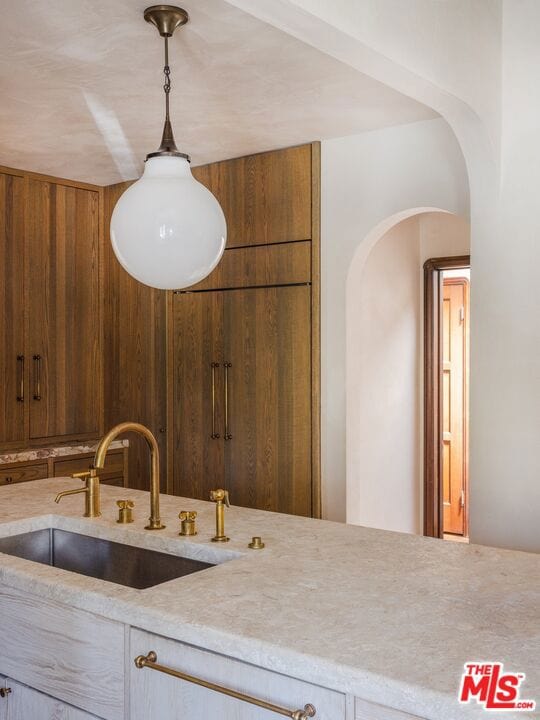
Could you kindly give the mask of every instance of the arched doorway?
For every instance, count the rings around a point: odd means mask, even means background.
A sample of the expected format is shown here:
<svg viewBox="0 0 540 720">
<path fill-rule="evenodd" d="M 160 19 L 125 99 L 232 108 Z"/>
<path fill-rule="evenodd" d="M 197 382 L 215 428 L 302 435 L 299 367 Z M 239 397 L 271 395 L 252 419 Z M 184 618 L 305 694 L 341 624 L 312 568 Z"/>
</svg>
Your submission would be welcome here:
<svg viewBox="0 0 540 720">
<path fill-rule="evenodd" d="M 347 366 L 346 377 L 347 399 L 347 522 L 369 526 L 413 533 L 422 532 L 423 460 L 423 265 L 427 258 L 469 254 L 469 222 L 459 216 L 435 208 L 413 208 L 394 215 L 373 229 L 360 245 L 350 266 L 347 282 Z"/>
</svg>

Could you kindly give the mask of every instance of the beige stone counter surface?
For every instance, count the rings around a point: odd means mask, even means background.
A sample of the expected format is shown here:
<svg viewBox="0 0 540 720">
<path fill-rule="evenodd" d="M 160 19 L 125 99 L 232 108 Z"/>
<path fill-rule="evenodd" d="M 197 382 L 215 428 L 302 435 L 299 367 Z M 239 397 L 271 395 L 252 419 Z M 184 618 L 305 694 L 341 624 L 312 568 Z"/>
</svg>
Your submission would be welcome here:
<svg viewBox="0 0 540 720">
<path fill-rule="evenodd" d="M 540 701 L 540 555 L 442 541 L 234 507 L 226 510 L 226 530 L 232 541 L 223 545 L 210 542 L 214 529 L 215 505 L 209 503 L 162 495 L 162 516 L 166 530 L 150 532 L 143 529 L 149 513 L 149 493 L 102 486 L 103 517 L 92 520 L 82 518 L 83 496 L 66 497 L 59 506 L 54 503 L 55 493 L 75 486 L 72 479 L 56 478 L 0 488 L 0 537 L 51 526 L 218 563 L 216 567 L 140 591 L 0 554 L 0 583 L 61 601 L 70 605 L 276 671 L 348 693 L 431 720 L 490 717 L 538 719 L 540 713 L 488 713 L 475 703 L 460 707 L 456 695 L 465 661 L 502 661 L 506 669 L 527 673 L 521 697 Z M 197 509 L 199 534 L 190 540 L 178 537 L 180 509 Z M 115 500 L 122 496 L 135 500 L 135 523 L 125 526 L 117 525 Z M 253 535 L 261 535 L 267 546 L 263 551 L 250 550 L 247 546 Z"/>
</svg>

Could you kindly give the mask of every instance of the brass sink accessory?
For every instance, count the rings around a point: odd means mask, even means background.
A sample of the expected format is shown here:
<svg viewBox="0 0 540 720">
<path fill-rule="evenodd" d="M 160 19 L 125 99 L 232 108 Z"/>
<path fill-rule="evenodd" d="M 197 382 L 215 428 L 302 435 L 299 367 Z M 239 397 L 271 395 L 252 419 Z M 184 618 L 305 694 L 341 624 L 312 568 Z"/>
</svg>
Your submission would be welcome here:
<svg viewBox="0 0 540 720">
<path fill-rule="evenodd" d="M 133 523 L 133 514 L 134 502 L 130 500 L 117 500 L 116 503 L 119 509 L 119 513 L 117 523 L 124 524 Z"/>
<path fill-rule="evenodd" d="M 181 511 L 178 516 L 181 522 L 181 530 L 179 535 L 184 536 L 192 536 L 197 535 L 196 521 L 197 513 L 196 511 Z"/>
<path fill-rule="evenodd" d="M 92 467 L 87 471 L 73 474 L 72 477 L 80 479 L 85 481 L 85 487 L 78 489 L 69 490 L 61 492 L 55 497 L 55 502 L 59 503 L 61 499 L 67 496 L 81 493 L 85 493 L 85 508 L 84 517 L 95 518 L 101 516 L 100 501 L 100 487 L 98 473 L 96 467 Z"/>
<path fill-rule="evenodd" d="M 224 510 L 225 506 L 230 507 L 228 491 L 221 489 L 210 491 L 210 500 L 216 503 L 216 535 L 212 539 L 213 542 L 226 542 L 231 539 L 225 535 L 224 520 Z"/>
<path fill-rule="evenodd" d="M 253 536 L 251 542 L 247 545 L 251 549 L 264 549 L 265 545 L 265 544 L 260 536 Z"/>
<path fill-rule="evenodd" d="M 159 451 L 158 445 L 155 437 L 149 429 L 141 424 L 133 422 L 123 422 L 113 427 L 101 440 L 96 450 L 94 461 L 94 468 L 104 468 L 106 454 L 111 444 L 116 438 L 120 434 L 128 432 L 136 432 L 144 437 L 150 450 L 151 456 L 150 500 L 150 511 L 149 524 L 144 527 L 148 530 L 157 530 L 164 529 L 165 525 L 161 524 L 159 503 L 160 497 L 160 484 Z"/>
</svg>

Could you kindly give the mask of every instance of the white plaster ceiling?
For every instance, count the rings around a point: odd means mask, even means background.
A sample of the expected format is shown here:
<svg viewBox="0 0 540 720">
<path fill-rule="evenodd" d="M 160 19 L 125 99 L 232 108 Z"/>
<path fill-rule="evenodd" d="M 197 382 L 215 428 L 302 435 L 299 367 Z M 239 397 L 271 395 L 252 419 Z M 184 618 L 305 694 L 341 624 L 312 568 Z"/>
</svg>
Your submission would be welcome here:
<svg viewBox="0 0 540 720">
<path fill-rule="evenodd" d="M 158 148 L 163 116 L 163 43 L 154 27 L 143 21 L 142 13 L 147 3 L 129 0 L 2 0 L 0 31 L 0 164 L 106 185 L 139 176 L 146 153 Z M 178 148 L 191 154 L 194 165 L 269 149 L 432 118 L 433 111 L 221 0 L 187 0 L 182 5 L 190 12 L 190 23 L 177 31 L 169 47 L 172 76 L 171 111 Z"/>
</svg>

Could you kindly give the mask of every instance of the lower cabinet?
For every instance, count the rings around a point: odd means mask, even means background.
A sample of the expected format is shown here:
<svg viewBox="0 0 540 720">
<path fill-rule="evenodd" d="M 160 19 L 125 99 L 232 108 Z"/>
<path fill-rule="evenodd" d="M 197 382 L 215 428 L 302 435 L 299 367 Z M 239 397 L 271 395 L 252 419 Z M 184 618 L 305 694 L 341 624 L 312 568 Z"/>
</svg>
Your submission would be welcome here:
<svg viewBox="0 0 540 720">
<path fill-rule="evenodd" d="M 6 686 L 9 690 L 4 702 L 0 706 L 0 720 L 92 720 L 97 717 L 30 688 L 17 682 L 7 679 Z"/>
<path fill-rule="evenodd" d="M 145 656 L 151 651 L 156 653 L 159 665 L 243 694 L 257 701 L 261 701 L 294 711 L 303 709 L 306 704 L 312 704 L 316 711 L 315 720 L 346 720 L 346 698 L 343 694 L 232 659 L 141 631 L 132 629 L 130 641 L 132 660 L 141 654 Z M 132 661 L 130 683 L 130 720 L 146 720 L 151 717 L 163 720 L 207 720 L 214 717 L 223 720 L 278 720 L 279 714 L 251 703 L 164 673 L 146 666 L 139 670 Z"/>
<path fill-rule="evenodd" d="M 6 681 L 6 678 L 0 675 L 0 720 L 7 720 L 8 695 L 5 688 L 9 687 Z"/>
</svg>

